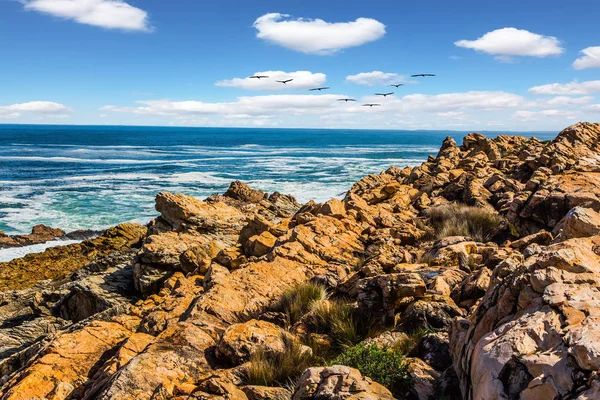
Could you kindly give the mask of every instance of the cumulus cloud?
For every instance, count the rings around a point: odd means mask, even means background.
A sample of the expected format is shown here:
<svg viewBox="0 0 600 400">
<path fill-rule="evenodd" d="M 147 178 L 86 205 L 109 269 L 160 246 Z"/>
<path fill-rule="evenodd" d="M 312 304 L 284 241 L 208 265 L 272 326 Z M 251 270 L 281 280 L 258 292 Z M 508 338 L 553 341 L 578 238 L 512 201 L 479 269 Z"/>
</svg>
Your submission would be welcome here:
<svg viewBox="0 0 600 400">
<path fill-rule="evenodd" d="M 25 9 L 40 12 L 54 16 L 75 21 L 82 24 L 102 27 L 108 29 L 119 29 L 129 31 L 149 31 L 152 29 L 150 25 L 147 12 L 120 0 L 22 0 L 24 4 Z"/>
<path fill-rule="evenodd" d="M 225 87 L 231 87 L 240 88 L 248 90 L 279 91 L 289 89 L 308 89 L 317 86 L 321 86 L 325 84 L 326 80 L 326 75 L 322 73 L 313 73 L 309 71 L 283 72 L 285 71 L 260 71 L 253 74 L 258 75 L 268 76 L 269 78 L 258 79 L 254 78 L 235 78 L 228 80 L 219 81 L 215 83 L 216 86 Z M 284 84 L 275 81 L 289 80 L 287 79 L 293 79 L 293 81 Z"/>
<path fill-rule="evenodd" d="M 374 86 L 377 85 L 384 85 L 402 83 L 406 83 L 406 77 L 399 75 L 395 73 L 387 73 L 380 71 L 374 71 L 370 72 L 365 72 L 359 73 L 355 75 L 350 75 L 346 77 L 346 82 L 362 85 Z"/>
<path fill-rule="evenodd" d="M 593 68 L 600 68 L 600 46 L 593 47 L 589 47 L 582 50 L 581 53 L 584 55 L 574 61 L 573 66 L 574 68 L 579 70 Z"/>
<path fill-rule="evenodd" d="M 332 54 L 346 48 L 355 47 L 379 39 L 385 35 L 385 25 L 378 21 L 370 18 L 359 18 L 354 21 L 335 23 L 326 22 L 320 19 L 306 19 L 302 18 L 292 19 L 288 14 L 268 13 L 258 18 L 253 25 L 258 30 L 257 37 L 264 40 L 289 49 L 309 54 Z"/>
<path fill-rule="evenodd" d="M 585 95 L 600 92 L 600 80 L 594 80 L 596 81 L 574 82 L 563 84 L 559 83 L 555 83 L 538 86 L 533 87 L 529 89 L 530 93 L 541 95 Z"/>
<path fill-rule="evenodd" d="M 555 55 L 560 55 L 564 50 L 560 45 L 560 41 L 555 37 L 549 36 L 545 36 L 524 30 L 509 27 L 495 30 L 487 33 L 475 40 L 459 40 L 454 43 L 456 46 L 471 49 L 493 55 L 497 56 L 500 60 L 509 61 L 511 56 L 522 56 L 545 57 Z"/>
<path fill-rule="evenodd" d="M 539 99 L 531 102 L 527 105 L 531 107 L 544 108 L 552 108 L 561 107 L 576 106 L 585 105 L 590 103 L 594 100 L 593 96 L 570 97 L 568 96 L 557 96 L 547 99 Z"/>
<path fill-rule="evenodd" d="M 0 118 L 19 118 L 24 113 L 40 114 L 57 116 L 58 115 L 64 115 L 64 113 L 69 111 L 68 107 L 60 103 L 44 101 L 31 101 L 33 102 L 21 103 L 5 106 L 0 106 Z"/>
</svg>

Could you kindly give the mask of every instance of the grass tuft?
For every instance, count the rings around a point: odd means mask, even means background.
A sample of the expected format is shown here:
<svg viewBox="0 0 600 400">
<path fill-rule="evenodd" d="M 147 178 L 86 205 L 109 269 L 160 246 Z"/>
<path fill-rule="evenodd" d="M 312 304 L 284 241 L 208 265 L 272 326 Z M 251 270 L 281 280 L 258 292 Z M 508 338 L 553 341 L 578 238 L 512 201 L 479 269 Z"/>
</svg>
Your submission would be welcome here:
<svg viewBox="0 0 600 400">
<path fill-rule="evenodd" d="M 340 300 L 322 300 L 314 303 L 311 312 L 309 321 L 316 333 L 321 333 L 329 335 L 333 341 L 333 347 L 338 350 L 342 350 L 346 348 L 354 345 L 362 339 L 357 321 L 354 315 L 354 309 L 351 304 Z"/>
<path fill-rule="evenodd" d="M 301 283 L 292 288 L 287 290 L 281 297 L 278 303 L 277 308 L 285 313 L 288 319 L 288 324 L 291 326 L 301 319 L 305 314 L 311 310 L 314 303 L 325 298 L 326 296 L 326 291 L 324 287 L 320 285 L 308 282 L 306 283 Z"/>
<path fill-rule="evenodd" d="M 502 220 L 495 212 L 481 207 L 475 207 L 455 203 L 431 208 L 428 212 L 429 216 L 429 222 L 435 231 L 435 235 L 437 239 L 452 236 L 470 236 L 475 240 L 485 242 L 490 240 L 499 230 Z"/>
<path fill-rule="evenodd" d="M 296 379 L 308 368 L 322 364 L 319 358 L 314 357 L 310 351 L 297 340 L 285 335 L 282 337 L 284 341 L 284 351 L 275 353 L 260 349 L 251 356 L 246 371 L 246 376 L 245 383 L 250 385 L 279 386 L 284 386 Z"/>
</svg>

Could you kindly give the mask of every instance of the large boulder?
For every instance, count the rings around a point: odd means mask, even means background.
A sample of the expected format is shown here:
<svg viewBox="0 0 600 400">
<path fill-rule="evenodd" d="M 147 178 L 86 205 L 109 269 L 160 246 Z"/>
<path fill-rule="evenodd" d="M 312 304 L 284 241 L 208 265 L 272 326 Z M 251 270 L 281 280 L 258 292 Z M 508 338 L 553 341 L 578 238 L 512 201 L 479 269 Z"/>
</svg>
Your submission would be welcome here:
<svg viewBox="0 0 600 400">
<path fill-rule="evenodd" d="M 367 377 L 363 377 L 361 373 L 357 370 L 346 366 L 335 365 L 330 367 L 320 367 L 310 368 L 305 371 L 299 379 L 292 398 L 294 400 L 307 400 L 311 399 L 332 400 L 393 400 L 394 398 L 389 390 Z"/>
<path fill-rule="evenodd" d="M 590 208 L 579 206 L 570 210 L 554 229 L 555 241 L 558 242 L 574 238 L 594 236 L 600 234 L 600 213 Z"/>
</svg>

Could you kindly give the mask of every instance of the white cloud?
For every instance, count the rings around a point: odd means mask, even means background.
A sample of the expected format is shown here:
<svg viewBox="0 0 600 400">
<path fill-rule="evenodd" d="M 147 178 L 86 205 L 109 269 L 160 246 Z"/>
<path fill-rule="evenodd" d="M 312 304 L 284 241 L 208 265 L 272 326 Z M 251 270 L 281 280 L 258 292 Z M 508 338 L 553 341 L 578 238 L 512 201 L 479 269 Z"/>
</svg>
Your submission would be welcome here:
<svg viewBox="0 0 600 400">
<path fill-rule="evenodd" d="M 586 111 L 593 112 L 599 112 L 600 114 L 600 104 L 593 104 L 586 107 L 585 108 Z"/>
<path fill-rule="evenodd" d="M 64 105 L 56 102 L 40 101 L 31 101 L 33 102 L 21 103 L 5 106 L 0 106 L 0 118 L 18 118 L 24 113 L 42 114 L 55 117 L 58 116 L 64 117 L 65 113 L 70 110 Z"/>
<path fill-rule="evenodd" d="M 381 85 L 404 83 L 406 82 L 406 77 L 399 75 L 395 73 L 387 73 L 380 71 L 374 71 L 370 72 L 364 72 L 354 75 L 350 75 L 346 77 L 346 81 L 352 83 L 360 85 L 366 85 L 370 86 Z"/>
<path fill-rule="evenodd" d="M 97 26 L 109 29 L 118 29 L 130 31 L 149 31 L 152 29 L 149 22 L 147 12 L 141 9 L 134 7 L 123 1 L 119 0 L 23 0 L 25 9 L 36 11 L 52 15 L 58 17 L 73 20 L 82 24 Z"/>
<path fill-rule="evenodd" d="M 307 94 L 305 95 L 272 95 L 239 97 L 236 102 L 208 103 L 197 101 L 182 101 L 160 100 L 138 101 L 139 106 L 133 107 L 120 107 L 109 105 L 102 107 L 101 111 L 123 112 L 139 115 L 172 116 L 177 115 L 223 115 L 233 118 L 241 115 L 258 116 L 290 114 L 323 113 L 332 106 L 341 107 L 336 101 L 344 95 L 328 94 L 315 95 Z"/>
<path fill-rule="evenodd" d="M 385 25 L 376 20 L 368 18 L 359 18 L 352 22 L 331 23 L 318 19 L 291 19 L 289 15 L 277 13 L 268 13 L 258 18 L 253 25 L 258 31 L 257 37 L 286 48 L 309 54 L 331 54 L 346 48 L 358 46 L 379 39 L 385 35 Z"/>
<path fill-rule="evenodd" d="M 541 35 L 524 30 L 513 28 L 502 28 L 487 33 L 475 40 L 460 40 L 453 43 L 459 47 L 467 48 L 497 56 L 501 61 L 510 61 L 510 56 L 525 56 L 544 57 L 563 54 L 564 49 L 560 47 L 560 41 L 555 37 Z"/>
<path fill-rule="evenodd" d="M 574 68 L 579 70 L 593 68 L 600 68 L 600 46 L 593 47 L 589 47 L 582 50 L 581 52 L 583 56 L 575 60 L 573 64 Z"/>
<path fill-rule="evenodd" d="M 572 97 L 566 96 L 557 96 L 547 99 L 539 99 L 531 102 L 527 104 L 528 107 L 545 108 L 552 108 L 585 105 L 590 103 L 594 100 L 593 96 Z"/>
<path fill-rule="evenodd" d="M 285 71 L 260 71 L 253 74 L 258 75 L 268 76 L 269 78 L 258 79 L 254 78 L 237 78 L 215 82 L 215 86 L 226 87 L 232 87 L 250 90 L 279 91 L 287 89 L 308 89 L 317 86 L 321 86 L 325 84 L 326 80 L 326 75 L 322 73 L 313 73 L 309 71 L 283 72 Z M 292 79 L 294 80 L 285 84 L 276 81 L 288 80 L 286 79 Z"/>
<path fill-rule="evenodd" d="M 530 93 L 541 95 L 582 95 L 600 92 L 600 80 L 594 80 L 596 81 L 574 82 L 563 84 L 559 83 L 555 83 L 538 86 L 533 87 L 529 89 Z"/>
<path fill-rule="evenodd" d="M 443 118 L 447 119 L 462 120 L 467 120 L 467 116 L 464 112 L 450 111 L 449 112 L 445 112 L 437 113 L 437 116 Z"/>
<path fill-rule="evenodd" d="M 535 121 L 543 117 L 548 118 L 558 118 L 570 120 L 576 120 L 579 114 L 577 112 L 562 110 L 553 110 L 531 111 L 526 111 L 522 110 L 514 113 L 512 118 L 518 119 L 524 121 Z"/>
<path fill-rule="evenodd" d="M 413 111 L 415 110 L 433 112 L 443 112 L 454 111 L 464 109 L 491 110 L 511 108 L 517 107 L 523 103 L 523 98 L 515 94 L 499 91 L 495 92 L 487 91 L 471 91 L 469 92 L 462 92 L 433 95 L 415 94 L 407 95 L 403 97 L 393 99 L 393 105 L 401 110 L 408 111 Z"/>
</svg>

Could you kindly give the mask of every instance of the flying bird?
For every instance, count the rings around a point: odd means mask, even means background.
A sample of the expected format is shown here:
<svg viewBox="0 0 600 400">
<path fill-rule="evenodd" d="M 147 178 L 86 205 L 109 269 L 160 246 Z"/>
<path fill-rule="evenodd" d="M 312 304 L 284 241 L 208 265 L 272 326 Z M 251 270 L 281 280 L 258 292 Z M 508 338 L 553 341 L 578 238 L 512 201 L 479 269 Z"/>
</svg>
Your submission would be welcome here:
<svg viewBox="0 0 600 400">
<path fill-rule="evenodd" d="M 404 86 L 404 84 L 403 84 L 392 84 L 388 86 L 399 88 L 397 87 Z"/>
<path fill-rule="evenodd" d="M 368 104 L 364 104 L 361 106 L 366 106 L 370 107 L 377 106 L 381 106 L 380 104 L 370 103 L 366 103 Z"/>
<path fill-rule="evenodd" d="M 356 101 L 355 99 L 349 98 L 343 98 L 341 99 L 336 100 L 339 101 L 346 101 L 344 102 L 352 101 Z"/>
<path fill-rule="evenodd" d="M 268 76 L 264 75 L 255 75 L 248 77 L 251 79 L 259 79 L 259 80 L 263 78 L 268 78 Z"/>
<path fill-rule="evenodd" d="M 437 75 L 434 74 L 413 74 L 415 75 L 411 75 L 411 77 L 432 77 Z"/>
<path fill-rule="evenodd" d="M 309 91 L 320 91 L 328 89 L 330 89 L 330 87 L 319 87 L 315 88 L 309 89 Z"/>
<path fill-rule="evenodd" d="M 390 95 L 393 95 L 394 93 L 395 92 L 391 92 L 387 93 L 375 93 L 375 95 L 386 97 Z"/>
<path fill-rule="evenodd" d="M 289 79 L 285 80 L 276 80 L 276 82 L 281 83 L 285 84 L 284 85 L 288 83 L 289 82 L 293 81 L 293 79 Z"/>
</svg>

